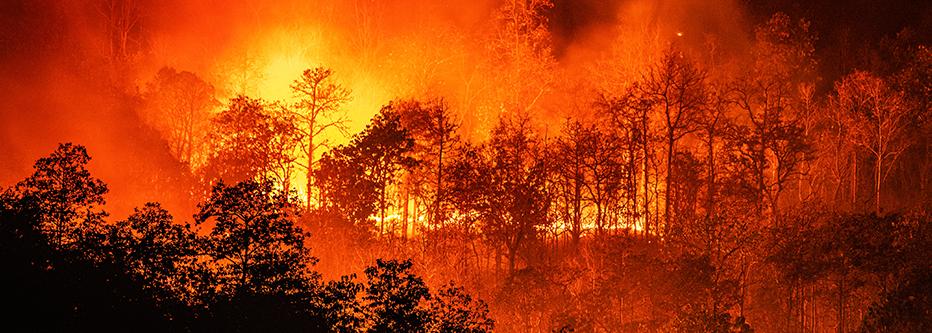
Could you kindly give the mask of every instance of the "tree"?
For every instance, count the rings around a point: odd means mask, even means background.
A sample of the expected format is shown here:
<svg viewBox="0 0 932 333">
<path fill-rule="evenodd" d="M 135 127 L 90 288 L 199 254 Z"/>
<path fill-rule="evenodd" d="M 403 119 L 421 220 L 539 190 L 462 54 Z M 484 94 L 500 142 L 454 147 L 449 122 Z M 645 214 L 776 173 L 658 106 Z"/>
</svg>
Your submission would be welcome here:
<svg viewBox="0 0 932 333">
<path fill-rule="evenodd" d="M 203 252 L 209 259 L 209 267 L 213 270 L 215 287 L 222 296 L 284 295 L 302 290 L 319 277 L 309 268 L 316 263 L 316 258 L 312 257 L 305 245 L 305 232 L 294 224 L 293 215 L 294 208 L 290 198 L 284 198 L 286 194 L 273 190 L 271 182 L 247 180 L 228 187 L 221 181 L 214 186 L 208 200 L 199 205 L 199 213 L 195 216 L 197 225 L 209 225 L 210 229 L 203 245 Z"/>
<path fill-rule="evenodd" d="M 513 116 L 531 113 L 539 109 L 539 103 L 550 91 L 556 78 L 554 74 L 556 62 L 552 54 L 552 44 L 547 11 L 554 7 L 550 0 L 513 0 L 504 2 L 495 14 L 498 27 L 489 40 L 488 72 L 495 76 L 489 79 L 497 89 L 486 94 L 490 98 L 488 107 L 493 108 L 492 116 Z M 495 119 L 479 120 L 491 125 Z"/>
<path fill-rule="evenodd" d="M 272 106 L 267 106 L 263 101 L 242 96 L 230 100 L 228 107 L 213 119 L 214 130 L 209 134 L 211 153 L 202 171 L 209 182 L 219 179 L 229 182 L 234 182 L 255 179 L 264 180 L 271 176 L 276 176 L 275 180 L 288 189 L 291 164 L 294 160 L 292 151 L 300 137 L 289 115 Z"/>
<path fill-rule="evenodd" d="M 556 140 L 553 167 L 558 180 L 556 194 L 567 200 L 568 210 L 564 214 L 569 217 L 570 229 L 574 244 L 578 244 L 586 208 L 591 207 L 595 209 L 594 218 L 590 221 L 600 235 L 607 228 L 612 226 L 608 225 L 609 220 L 618 221 L 609 213 L 618 209 L 626 179 L 630 176 L 627 164 L 623 161 L 621 139 L 613 134 L 604 132 L 594 125 L 585 125 L 576 121 L 566 123 L 562 136 Z"/>
<path fill-rule="evenodd" d="M 366 267 L 365 273 L 368 281 L 364 298 L 372 320 L 368 331 L 373 333 L 394 332 L 424 332 L 430 317 L 426 309 L 420 304 L 430 298 L 429 290 L 423 280 L 410 272 L 413 263 L 409 260 L 403 261 L 378 259 L 375 266 Z"/>
<path fill-rule="evenodd" d="M 378 200 L 376 184 L 367 175 L 366 166 L 360 163 L 358 148 L 354 146 L 339 146 L 324 154 L 319 162 L 320 168 L 314 173 L 321 193 L 320 209 L 338 214 L 346 221 L 356 224 L 365 221 L 377 211 L 377 204 Z"/>
<path fill-rule="evenodd" d="M 365 130 L 354 137 L 350 145 L 353 149 L 355 162 L 364 167 L 366 177 L 374 185 L 378 206 L 380 230 L 380 235 L 384 232 L 385 222 L 385 213 L 389 205 L 387 194 L 390 186 L 397 181 L 396 175 L 403 169 L 415 166 L 418 162 L 408 155 L 414 147 L 414 141 L 411 137 L 408 130 L 403 127 L 400 120 L 400 113 L 390 104 L 383 108 L 372 120 Z"/>
<path fill-rule="evenodd" d="M 584 171 L 584 162 L 588 140 L 585 136 L 588 128 L 584 128 L 580 122 L 567 120 L 564 125 L 563 134 L 554 144 L 553 156 L 555 156 L 554 166 L 557 179 L 555 190 L 556 203 L 560 206 L 560 214 L 570 234 L 574 248 L 578 247 L 583 230 L 584 216 L 584 210 L 588 205 L 584 201 L 584 189 L 588 181 Z"/>
<path fill-rule="evenodd" d="M 134 36 L 139 33 L 140 11 L 140 7 L 137 1 L 133 0 L 103 0 L 96 8 L 98 13 L 104 19 L 109 60 L 115 63 L 125 62 L 130 60 L 132 43 L 139 43 L 138 36 Z"/>
<path fill-rule="evenodd" d="M 364 291 L 364 285 L 354 281 L 355 275 L 342 277 L 338 280 L 328 282 L 321 292 L 321 307 L 322 317 L 326 323 L 325 327 L 329 327 L 331 332 L 348 333 L 363 332 L 366 325 L 365 308 L 358 296 Z"/>
<path fill-rule="evenodd" d="M 650 96 L 642 89 L 640 84 L 636 82 L 631 86 L 627 88 L 622 97 L 611 97 L 604 94 L 597 101 L 596 106 L 605 111 L 609 119 L 610 131 L 614 137 L 620 140 L 620 147 L 626 169 L 628 170 L 624 188 L 628 193 L 630 209 L 636 219 L 641 219 L 644 235 L 650 235 L 651 225 L 651 215 L 650 206 L 652 201 L 651 190 L 652 182 L 656 190 L 656 184 L 660 181 L 651 181 L 651 167 L 655 169 L 655 179 L 660 176 L 656 171 L 654 145 L 657 136 L 652 129 L 651 121 L 653 104 Z"/>
<path fill-rule="evenodd" d="M 482 300 L 475 300 L 460 287 L 451 284 L 444 287 L 429 300 L 428 309 L 431 318 L 426 331 L 433 333 L 474 333 L 491 332 L 494 327 L 494 321 L 488 317 L 489 313 L 487 305 Z"/>
<path fill-rule="evenodd" d="M 812 57 L 814 38 L 809 30 L 809 22 L 804 20 L 794 22 L 785 14 L 777 13 L 763 25 L 757 27 L 752 55 L 753 62 L 747 71 L 733 82 L 729 98 L 743 113 L 740 118 L 736 118 L 729 135 L 733 161 L 740 170 L 735 173 L 744 178 L 742 185 L 750 190 L 749 194 L 758 199 L 758 213 L 768 212 L 772 223 L 778 223 L 780 198 L 790 179 L 799 174 L 801 164 L 811 158 L 811 147 L 800 124 L 802 110 L 798 108 L 800 95 L 810 83 L 815 62 Z"/>
<path fill-rule="evenodd" d="M 908 276 L 895 287 L 881 295 L 880 299 L 869 307 L 868 313 L 863 319 L 859 332 L 867 333 L 880 332 L 923 332 L 932 330 L 932 298 L 927 291 L 932 287 L 932 270 L 926 269 Z"/>
<path fill-rule="evenodd" d="M 717 213 L 715 211 L 717 188 L 716 189 L 717 159 L 716 143 L 722 139 L 723 133 L 729 122 L 726 113 L 729 102 L 724 87 L 717 87 L 710 90 L 708 100 L 703 109 L 699 127 L 700 136 L 706 149 L 706 183 L 705 218 L 709 219 Z"/>
<path fill-rule="evenodd" d="M 733 320 L 731 315 L 726 312 L 714 312 L 704 309 L 689 309 L 688 312 L 679 314 L 674 320 L 672 332 L 681 333 L 699 332 L 716 333 L 752 333 L 753 329 L 745 322 L 745 318 L 739 317 Z"/>
<path fill-rule="evenodd" d="M 301 149 L 307 164 L 301 165 L 306 171 L 307 182 L 306 186 L 307 204 L 309 210 L 314 200 L 314 171 L 316 167 L 316 155 L 321 147 L 328 147 L 328 141 L 322 137 L 328 130 L 335 129 L 345 134 L 347 119 L 345 114 L 339 114 L 342 105 L 350 101 L 350 91 L 342 86 L 333 82 L 333 72 L 330 68 L 318 67 L 311 69 L 306 69 L 300 78 L 294 81 L 291 87 L 295 95 L 299 100 L 293 111 L 296 119 L 301 124 L 296 129 L 303 139 Z"/>
<path fill-rule="evenodd" d="M 445 221 L 448 208 L 449 192 L 446 188 L 449 176 L 446 172 L 454 151 L 460 143 L 460 139 L 458 135 L 459 123 L 454 120 L 449 105 L 441 98 L 425 102 L 412 101 L 393 104 L 398 110 L 403 127 L 408 130 L 415 143 L 412 153 L 419 162 L 418 168 L 413 171 L 416 182 L 427 183 L 421 194 L 429 201 L 427 212 L 429 224 L 439 226 Z"/>
<path fill-rule="evenodd" d="M 648 98 L 655 113 L 659 115 L 666 148 L 666 166 L 663 234 L 668 234 L 671 228 L 672 218 L 671 211 L 673 168 L 677 142 L 686 135 L 696 130 L 698 120 L 705 102 L 706 95 L 705 88 L 705 73 L 697 68 L 681 53 L 671 50 L 664 55 L 660 62 L 652 67 L 642 79 L 643 83 L 641 87 L 644 96 Z"/>
<path fill-rule="evenodd" d="M 171 214 L 158 203 L 150 202 L 143 207 L 134 209 L 134 213 L 126 219 L 108 226 L 107 242 L 115 262 L 124 265 L 127 270 L 137 278 L 142 286 L 163 299 L 181 300 L 190 303 L 194 303 L 193 296 L 188 288 L 195 285 L 197 264 L 196 259 L 198 252 L 198 239 L 188 224 L 174 224 Z"/>
<path fill-rule="evenodd" d="M 163 67 L 158 72 L 153 80 L 147 84 L 147 89 L 144 97 L 147 103 L 146 113 L 143 118 L 152 124 L 162 135 L 168 143 L 172 155 L 181 162 L 193 168 L 201 162 L 201 149 L 204 143 L 204 133 L 208 132 L 210 121 L 211 111 L 218 103 L 214 96 L 214 87 L 191 72 L 183 71 L 179 72 L 169 67 Z"/>
<path fill-rule="evenodd" d="M 621 140 L 614 133 L 602 131 L 592 126 L 584 136 L 584 154 L 583 165 L 589 182 L 585 183 L 586 195 L 587 200 L 596 208 L 594 223 L 598 231 L 602 232 L 606 227 L 618 227 L 615 223 L 618 219 L 609 212 L 616 211 L 621 200 L 624 181 L 630 170 L 626 169 L 622 159 Z M 607 225 L 610 219 L 613 225 Z"/>
<path fill-rule="evenodd" d="M 851 142 L 864 149 L 874 157 L 874 179 L 875 213 L 881 214 L 881 196 L 882 184 L 893 168 L 899 155 L 907 148 L 910 142 L 906 132 L 910 111 L 903 93 L 894 90 L 881 79 L 866 72 L 856 71 L 842 79 L 835 87 L 836 93 L 832 98 L 833 105 L 845 114 Z"/>
<path fill-rule="evenodd" d="M 772 223 L 778 221 L 780 198 L 791 178 L 800 174 L 799 166 L 803 162 L 811 159 L 811 146 L 803 135 L 801 128 L 793 123 L 786 123 L 770 117 L 766 117 L 752 127 L 738 125 L 730 128 L 726 134 L 728 142 L 726 150 L 730 153 L 729 163 L 733 169 L 731 175 L 739 179 L 738 186 L 745 190 L 744 194 L 756 200 L 758 214 L 768 213 Z"/>
<path fill-rule="evenodd" d="M 484 177 L 478 197 L 479 213 L 483 222 L 483 231 L 496 248 L 503 247 L 506 251 L 509 275 L 514 272 L 518 252 L 524 248 L 527 242 L 537 236 L 537 227 L 546 223 L 550 204 L 550 194 L 545 184 L 549 178 L 547 160 L 542 156 L 543 150 L 532 132 L 528 119 L 524 117 L 514 120 L 503 117 L 493 131 L 491 140 L 488 144 L 487 171 L 480 174 Z"/>
<path fill-rule="evenodd" d="M 107 185 L 99 179 L 92 177 L 86 166 L 91 159 L 84 146 L 63 142 L 51 155 L 39 159 L 34 165 L 34 173 L 9 190 L 7 196 L 20 199 L 27 199 L 37 206 L 39 227 L 56 250 L 70 250 L 85 243 L 93 244 L 102 231 L 103 218 L 109 215 L 101 208 L 105 203 L 104 195 L 108 192 Z"/>
</svg>

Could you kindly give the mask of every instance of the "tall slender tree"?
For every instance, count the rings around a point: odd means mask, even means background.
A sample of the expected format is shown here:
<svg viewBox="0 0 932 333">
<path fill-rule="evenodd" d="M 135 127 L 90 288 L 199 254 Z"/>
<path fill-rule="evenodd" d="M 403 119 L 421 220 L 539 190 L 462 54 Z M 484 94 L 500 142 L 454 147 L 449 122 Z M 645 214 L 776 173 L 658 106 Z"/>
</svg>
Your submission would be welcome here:
<svg viewBox="0 0 932 333">
<path fill-rule="evenodd" d="M 327 148 L 329 144 L 326 136 L 329 130 L 335 130 L 342 134 L 346 134 L 348 120 L 342 109 L 343 105 L 351 100 L 351 91 L 339 84 L 334 82 L 333 72 L 330 68 L 317 67 L 304 71 L 299 79 L 295 80 L 291 87 L 295 96 L 299 101 L 294 107 L 294 115 L 301 125 L 296 128 L 305 141 L 300 146 L 306 161 L 298 164 L 305 170 L 306 180 L 306 192 L 307 208 L 310 209 L 317 198 L 315 196 L 314 170 L 317 164 L 316 160 L 321 148 Z"/>
</svg>

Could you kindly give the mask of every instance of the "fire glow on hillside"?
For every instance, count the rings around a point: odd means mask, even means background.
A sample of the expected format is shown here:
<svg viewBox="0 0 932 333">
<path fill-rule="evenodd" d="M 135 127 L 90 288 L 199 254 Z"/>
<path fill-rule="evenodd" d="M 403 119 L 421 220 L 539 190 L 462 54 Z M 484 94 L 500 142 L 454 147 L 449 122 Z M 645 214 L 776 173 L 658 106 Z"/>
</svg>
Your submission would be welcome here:
<svg viewBox="0 0 932 333">
<path fill-rule="evenodd" d="M 881 5 L 858 1 L 601 0 L 343 0 L 229 1 L 82 0 L 58 2 L 14 0 L 0 6 L 0 255 L 0 264 L 18 274 L 3 274 L 12 318 L 47 317 L 22 331 L 125 330 L 124 322 L 159 331 L 524 332 L 930 332 L 932 165 L 932 4 L 914 0 L 895 0 Z"/>
</svg>

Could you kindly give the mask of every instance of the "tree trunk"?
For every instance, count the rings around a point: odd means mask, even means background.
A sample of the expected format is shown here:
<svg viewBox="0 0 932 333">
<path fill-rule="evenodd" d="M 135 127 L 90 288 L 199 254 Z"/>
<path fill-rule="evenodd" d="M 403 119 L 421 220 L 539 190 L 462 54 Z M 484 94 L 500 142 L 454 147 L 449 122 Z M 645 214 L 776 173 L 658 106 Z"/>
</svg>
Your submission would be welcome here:
<svg viewBox="0 0 932 333">
<path fill-rule="evenodd" d="M 643 164 L 644 202 L 643 206 L 644 212 L 644 233 L 645 237 L 649 237 L 650 227 L 649 198 L 649 145 L 647 133 L 647 122 L 646 115 L 644 115 L 642 120 L 643 124 L 644 137 L 642 138 L 643 150 L 643 157 L 644 161 Z"/>
<path fill-rule="evenodd" d="M 879 216 L 881 213 L 880 207 L 881 199 L 882 173 L 882 158 L 881 154 L 876 154 L 876 158 L 875 179 L 875 214 Z"/>
<path fill-rule="evenodd" d="M 851 201 L 852 209 L 855 209 L 857 205 L 858 179 L 858 168 L 857 153 L 852 151 L 852 160 L 851 183 Z"/>
<path fill-rule="evenodd" d="M 707 222 L 708 220 L 709 222 L 714 214 L 713 210 L 714 208 L 715 182 L 715 170 L 714 147 L 714 139 L 713 132 L 710 131 L 707 147 L 708 159 L 708 175 L 707 192 L 706 215 Z"/>
<path fill-rule="evenodd" d="M 665 178 L 665 186 L 664 223 L 663 236 L 668 238 L 671 228 L 670 208 L 672 195 L 672 188 L 671 188 L 673 168 L 674 143 L 673 133 L 668 133 L 668 140 L 667 145 L 668 145 L 666 166 L 667 168 Z"/>
<path fill-rule="evenodd" d="M 384 236 L 385 226 L 385 198 L 386 186 L 383 185 L 379 194 L 379 200 L 380 228 L 379 236 L 382 237 Z"/>
<path fill-rule="evenodd" d="M 514 274 L 515 270 L 515 262 L 516 258 L 517 246 L 509 246 L 507 255 L 508 255 L 508 271 L 509 275 L 507 276 L 511 276 Z"/>
<path fill-rule="evenodd" d="M 306 180 L 306 187 L 307 209 L 311 211 L 312 205 L 313 191 L 313 172 L 314 152 L 314 148 L 313 121 L 309 122 L 307 157 L 308 157 L 307 165 Z"/>
<path fill-rule="evenodd" d="M 440 210 L 442 190 L 443 161 L 444 143 L 444 134 L 440 133 L 439 151 L 438 155 L 437 172 L 437 179 L 435 201 L 434 206 L 434 218 L 433 216 L 434 223 L 439 223 L 440 217 Z M 443 128 L 442 117 L 440 127 Z"/>
</svg>

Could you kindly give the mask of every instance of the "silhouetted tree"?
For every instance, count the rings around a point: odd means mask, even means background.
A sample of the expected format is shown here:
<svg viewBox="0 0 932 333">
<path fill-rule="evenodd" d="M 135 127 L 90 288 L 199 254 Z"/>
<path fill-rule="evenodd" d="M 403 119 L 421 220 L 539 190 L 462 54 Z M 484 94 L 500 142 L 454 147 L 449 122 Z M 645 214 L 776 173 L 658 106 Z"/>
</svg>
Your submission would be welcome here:
<svg viewBox="0 0 932 333">
<path fill-rule="evenodd" d="M 494 327 L 494 321 L 489 318 L 489 311 L 487 305 L 480 300 L 475 300 L 461 288 L 451 284 L 443 287 L 430 300 L 428 309 L 431 319 L 426 331 L 433 333 L 472 333 L 491 332 Z"/>
<path fill-rule="evenodd" d="M 651 122 L 653 101 L 637 82 L 631 86 L 627 88 L 622 97 L 600 96 L 595 105 L 606 112 L 614 136 L 620 140 L 621 147 L 627 175 L 624 188 L 630 200 L 630 210 L 635 218 L 641 220 L 644 235 L 651 234 L 651 204 L 656 201 L 657 195 L 651 196 L 651 184 L 656 190 L 656 185 L 659 181 L 651 181 L 651 169 L 654 169 L 654 179 L 659 177 L 655 160 L 655 147 L 657 140 L 656 130 Z M 657 226 L 660 222 L 654 221 Z"/>
<path fill-rule="evenodd" d="M 420 304 L 430 298 L 430 294 L 427 287 L 423 280 L 410 272 L 412 265 L 411 260 L 403 261 L 377 259 L 376 265 L 366 268 L 365 273 L 368 281 L 365 296 L 363 296 L 367 306 L 368 312 L 372 319 L 368 332 L 376 333 L 395 332 L 426 332 L 426 327 L 430 320 L 430 313 Z"/>
<path fill-rule="evenodd" d="M 294 207 L 290 198 L 283 198 L 286 194 L 273 190 L 271 183 L 249 180 L 230 186 L 220 182 L 215 185 L 208 200 L 200 205 L 196 220 L 197 224 L 209 226 L 209 233 L 203 244 L 203 253 L 209 260 L 208 266 L 213 272 L 213 288 L 225 296 L 246 296 L 268 294 L 288 294 L 301 290 L 317 280 L 318 275 L 309 269 L 317 262 L 305 245 L 305 232 L 294 224 Z"/>
<path fill-rule="evenodd" d="M 799 174 L 802 163 L 811 159 L 811 147 L 799 123 L 801 110 L 797 108 L 800 95 L 812 81 L 814 38 L 809 29 L 809 22 L 804 20 L 794 21 L 784 14 L 778 13 L 755 30 L 755 43 L 752 52 L 752 63 L 748 70 L 732 84 L 730 99 L 743 113 L 729 134 L 733 161 L 739 169 L 736 173 L 748 190 L 747 194 L 759 200 L 758 210 L 760 214 L 768 213 L 771 223 L 777 223 L 779 216 L 780 198 L 791 178 Z"/>
<path fill-rule="evenodd" d="M 858 331 L 863 333 L 884 332 L 924 332 L 932 330 L 932 298 L 928 292 L 932 286 L 932 270 L 927 268 L 913 275 L 909 275 L 899 282 L 897 286 L 880 296 L 880 300 L 871 306 Z"/>
<path fill-rule="evenodd" d="M 584 200 L 584 191 L 587 181 L 584 170 L 584 161 L 587 147 L 585 135 L 587 129 L 578 121 L 572 121 L 568 119 L 564 125 L 562 136 L 554 143 L 553 152 L 555 157 L 554 166 L 557 179 L 555 189 L 555 204 L 559 206 L 559 214 L 571 236 L 573 247 L 578 248 L 584 225 L 584 209 L 589 205 Z"/>
<path fill-rule="evenodd" d="M 307 180 L 306 186 L 307 204 L 309 210 L 315 199 L 314 182 L 314 171 L 317 167 L 317 155 L 321 147 L 329 148 L 325 134 L 330 130 L 337 130 L 345 135 L 348 120 L 345 114 L 340 114 L 342 105 L 350 101 L 350 90 L 334 82 L 332 69 L 317 67 L 312 69 L 306 69 L 299 79 L 295 80 L 291 86 L 292 91 L 299 101 L 294 107 L 293 113 L 299 124 L 296 129 L 303 139 L 300 146 L 306 161 L 304 164 L 298 163 L 305 169 Z"/>
<path fill-rule="evenodd" d="M 322 210 L 337 214 L 343 219 L 354 224 L 364 222 L 377 211 L 376 205 L 378 200 L 376 185 L 368 176 L 366 172 L 366 166 L 360 163 L 358 148 L 354 146 L 339 146 L 324 154 L 319 163 L 320 167 L 316 172 L 317 185 L 321 191 L 322 199 L 320 205 Z"/>
<path fill-rule="evenodd" d="M 106 243 L 114 262 L 124 266 L 128 273 L 136 277 L 141 285 L 165 302 L 169 302 L 177 300 L 189 304 L 194 304 L 198 302 L 192 288 L 197 285 L 198 269 L 203 269 L 197 262 L 199 240 L 188 224 L 175 223 L 171 215 L 158 203 L 151 202 L 140 208 L 136 208 L 133 214 L 126 219 L 107 226 L 108 231 Z"/>
<path fill-rule="evenodd" d="M 94 200 L 95 206 L 79 206 L 90 201 L 45 202 L 57 193 L 40 190 L 46 187 L 65 188 L 99 197 L 106 188 L 102 182 L 91 177 L 83 165 L 89 160 L 83 147 L 64 144 L 50 157 L 38 160 L 35 174 L 0 196 L 0 262 L 14 271 L 1 277 L 6 302 L 16 302 L 19 309 L 8 313 L 26 316 L 40 314 L 52 319 L 29 326 L 41 330 L 82 329 L 114 329 L 134 323 L 139 331 L 253 331 L 270 329 L 280 331 L 390 332 L 489 332 L 493 323 L 484 304 L 454 287 L 445 288 L 433 299 L 424 281 L 411 271 L 412 261 L 377 261 L 376 265 L 366 269 L 367 283 L 355 283 L 353 275 L 320 285 L 320 276 L 310 268 L 317 262 L 305 245 L 306 233 L 294 224 L 295 200 L 274 187 L 271 181 L 249 180 L 230 186 L 218 182 L 194 219 L 199 227 L 207 228 L 204 237 L 197 236 L 188 224 L 175 224 L 170 214 L 157 203 L 149 203 L 122 221 L 109 225 L 68 224 L 75 238 L 65 249 L 44 231 L 43 220 L 56 210 L 93 212 L 103 200 Z"/>
<path fill-rule="evenodd" d="M 523 249 L 527 243 L 537 236 L 537 227 L 547 222 L 550 202 L 550 194 L 547 189 L 546 182 L 549 176 L 547 161 L 542 155 L 544 151 L 533 134 L 528 118 L 511 119 L 503 117 L 492 133 L 492 137 L 487 147 L 486 166 L 481 166 L 478 193 L 472 194 L 477 202 L 477 211 L 481 217 L 483 231 L 494 247 L 502 247 L 506 252 L 509 274 L 514 272 L 518 252 Z"/>
<path fill-rule="evenodd" d="M 322 288 L 320 296 L 322 317 L 331 332 L 345 333 L 364 332 L 366 326 L 365 308 L 363 303 L 359 296 L 364 290 L 364 285 L 354 281 L 355 275 L 341 277 L 339 280 L 330 281 Z"/>
<path fill-rule="evenodd" d="M 593 225 L 600 236 L 607 228 L 619 226 L 607 224 L 619 220 L 618 216 L 610 213 L 618 210 L 623 196 L 622 189 L 629 174 L 628 165 L 623 161 L 621 139 L 612 133 L 605 133 L 596 126 L 582 124 L 577 121 L 567 123 L 560 138 L 556 140 L 553 168 L 558 176 L 557 189 L 563 188 L 562 197 L 568 199 L 568 210 L 564 214 L 570 217 L 570 230 L 574 243 L 577 245 L 583 222 Z M 584 210 L 589 207 L 595 210 L 591 219 L 583 220 Z"/>
<path fill-rule="evenodd" d="M 320 176 L 328 180 L 321 182 L 325 192 L 329 196 L 324 200 L 335 206 L 344 206 L 350 210 L 345 212 L 356 218 L 365 218 L 361 215 L 366 212 L 367 200 L 372 193 L 366 190 L 374 192 L 379 224 L 380 236 L 385 230 L 385 212 L 389 205 L 388 188 L 397 181 L 397 175 L 402 169 L 415 166 L 416 161 L 408 155 L 415 144 L 407 129 L 402 127 L 399 113 L 390 105 L 384 107 L 372 120 L 365 130 L 355 136 L 349 145 L 336 148 L 323 159 Z M 349 193 L 341 194 L 337 192 L 359 185 L 367 185 Z M 348 202 L 340 202 L 341 199 L 351 199 L 360 206 L 354 207 Z"/>
<path fill-rule="evenodd" d="M 460 142 L 458 134 L 459 123 L 453 119 L 453 114 L 447 102 L 441 98 L 424 102 L 413 101 L 405 102 L 397 102 L 392 104 L 398 111 L 403 127 L 408 130 L 415 144 L 411 152 L 414 158 L 419 161 L 418 167 L 412 171 L 412 187 L 416 186 L 415 192 L 422 197 L 426 203 L 428 222 L 429 227 L 441 227 L 449 213 L 449 193 L 447 186 L 449 182 L 448 167 L 455 149 Z"/>
<path fill-rule="evenodd" d="M 169 330 L 178 328 L 185 319 L 182 311 L 171 324 L 167 308 L 161 306 L 151 289 L 147 289 L 121 265 L 113 262 L 107 253 L 105 244 L 107 240 L 102 219 L 107 215 L 101 208 L 107 186 L 88 172 L 86 164 L 90 158 L 83 146 L 62 143 L 50 156 L 39 159 L 35 164 L 36 173 L 0 195 L 0 263 L 8 271 L 0 277 L 0 285 L 3 289 L 3 304 L 8 327 L 43 331 L 78 330 L 116 330 L 131 323 L 144 326 L 143 330 Z"/>
<path fill-rule="evenodd" d="M 102 231 L 103 218 L 108 215 L 100 208 L 106 203 L 103 195 L 109 192 L 106 184 L 91 175 L 87 168 L 87 164 L 91 159 L 84 146 L 68 143 L 61 144 L 51 155 L 39 159 L 34 166 L 35 172 L 29 177 L 18 183 L 10 190 L 8 195 L 18 199 L 25 199 L 35 204 L 39 226 L 55 250 L 66 250 L 85 245 L 97 244 Z"/>
</svg>

